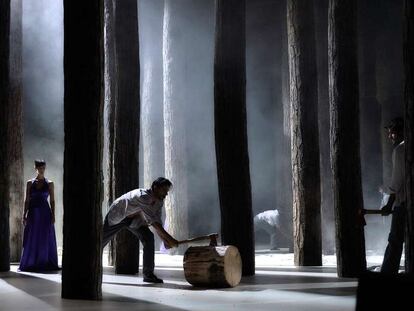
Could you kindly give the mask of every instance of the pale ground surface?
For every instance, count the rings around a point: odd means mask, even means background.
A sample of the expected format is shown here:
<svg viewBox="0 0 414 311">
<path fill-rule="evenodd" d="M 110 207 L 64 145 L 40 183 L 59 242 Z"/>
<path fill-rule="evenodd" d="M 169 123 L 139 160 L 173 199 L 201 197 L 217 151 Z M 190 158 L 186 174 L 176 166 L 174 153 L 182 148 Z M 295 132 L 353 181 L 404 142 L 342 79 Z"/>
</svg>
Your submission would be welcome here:
<svg viewBox="0 0 414 311">
<path fill-rule="evenodd" d="M 124 310 L 204 310 L 208 311 L 231 310 L 280 310 L 284 311 L 297 310 L 322 310 L 337 311 L 355 310 L 355 297 L 357 283 L 355 279 L 341 279 L 336 276 L 335 256 L 323 256 L 323 267 L 314 267 L 298 268 L 293 266 L 293 254 L 280 251 L 272 252 L 264 250 L 256 252 L 256 276 L 243 278 L 238 287 L 227 289 L 196 289 L 186 282 L 182 266 L 182 256 L 172 256 L 156 253 L 156 274 L 163 279 L 165 283 L 156 285 L 143 283 L 141 276 L 127 275 L 115 275 L 112 267 L 105 266 L 106 256 L 104 258 L 103 297 L 102 301 L 85 301 L 60 299 L 61 277 L 60 272 L 46 274 L 17 272 L 18 265 L 13 265 L 9 273 L 0 273 L 0 310 Z M 382 256 L 367 256 L 369 266 L 381 264 Z"/>
</svg>

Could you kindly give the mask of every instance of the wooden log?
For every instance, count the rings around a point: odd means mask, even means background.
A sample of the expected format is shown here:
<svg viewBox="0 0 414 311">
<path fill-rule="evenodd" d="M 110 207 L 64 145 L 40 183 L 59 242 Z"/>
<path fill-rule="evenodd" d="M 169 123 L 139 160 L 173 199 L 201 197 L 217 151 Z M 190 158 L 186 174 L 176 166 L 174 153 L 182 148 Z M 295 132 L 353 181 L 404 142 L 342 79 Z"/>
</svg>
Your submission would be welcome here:
<svg viewBox="0 0 414 311">
<path fill-rule="evenodd" d="M 191 247 L 185 252 L 184 259 L 184 271 L 186 280 L 192 285 L 202 287 L 234 287 L 238 285 L 241 279 L 242 271 L 242 262 L 240 254 L 237 247 L 229 245 L 227 246 L 203 246 Z"/>
</svg>

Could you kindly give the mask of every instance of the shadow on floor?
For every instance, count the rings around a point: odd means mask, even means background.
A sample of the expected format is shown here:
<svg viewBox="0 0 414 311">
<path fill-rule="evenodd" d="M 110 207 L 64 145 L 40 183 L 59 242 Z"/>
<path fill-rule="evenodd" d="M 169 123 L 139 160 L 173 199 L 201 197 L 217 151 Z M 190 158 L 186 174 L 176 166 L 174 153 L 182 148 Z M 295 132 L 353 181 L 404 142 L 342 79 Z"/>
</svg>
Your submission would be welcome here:
<svg viewBox="0 0 414 311">
<path fill-rule="evenodd" d="M 24 292 L 28 295 L 40 300 L 53 308 L 62 309 L 68 309 L 72 310 L 77 309 L 80 303 L 84 307 L 89 307 L 95 309 L 100 309 L 112 302 L 117 302 L 116 309 L 129 306 L 131 304 L 138 309 L 145 310 L 162 310 L 166 308 L 173 311 L 179 311 L 183 309 L 173 307 L 123 296 L 105 292 L 103 292 L 103 297 L 101 301 L 85 300 L 81 300 L 61 299 L 61 283 L 56 282 L 32 275 L 26 275 L 11 271 L 0 274 L 0 278 L 7 283 L 19 290 Z M 119 303 L 123 303 L 126 305 L 119 305 Z"/>
</svg>

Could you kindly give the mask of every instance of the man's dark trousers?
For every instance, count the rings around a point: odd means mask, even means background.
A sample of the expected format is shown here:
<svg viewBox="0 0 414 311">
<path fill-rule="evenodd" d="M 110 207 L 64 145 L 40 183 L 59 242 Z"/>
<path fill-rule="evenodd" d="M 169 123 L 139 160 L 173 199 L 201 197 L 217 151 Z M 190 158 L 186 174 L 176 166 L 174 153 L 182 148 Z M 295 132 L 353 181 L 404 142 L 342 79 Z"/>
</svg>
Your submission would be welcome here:
<svg viewBox="0 0 414 311">
<path fill-rule="evenodd" d="M 125 228 L 134 234 L 141 242 L 143 246 L 143 276 L 150 276 L 154 271 L 154 254 L 155 250 L 154 241 L 154 235 L 148 227 L 144 226 L 137 228 L 131 228 L 130 226 L 134 218 L 126 218 L 119 223 L 115 225 L 109 225 L 107 217 L 105 217 L 103 229 L 102 246 L 103 249 L 116 234 L 116 233 Z"/>
<path fill-rule="evenodd" d="M 391 227 L 388 239 L 388 244 L 384 256 L 383 263 L 381 268 L 381 272 L 389 274 L 397 274 L 399 270 L 405 235 L 406 223 L 406 208 L 404 203 L 399 206 L 395 206 L 393 210 Z"/>
</svg>

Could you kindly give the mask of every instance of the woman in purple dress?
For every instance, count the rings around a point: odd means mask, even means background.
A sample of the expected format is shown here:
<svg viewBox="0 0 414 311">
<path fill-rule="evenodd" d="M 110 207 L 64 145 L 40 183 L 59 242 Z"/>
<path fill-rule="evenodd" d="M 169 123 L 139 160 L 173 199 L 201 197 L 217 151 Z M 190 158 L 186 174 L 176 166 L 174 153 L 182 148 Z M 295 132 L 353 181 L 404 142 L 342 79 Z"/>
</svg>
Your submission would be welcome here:
<svg viewBox="0 0 414 311">
<path fill-rule="evenodd" d="M 23 252 L 19 269 L 22 271 L 42 271 L 59 270 L 58 263 L 56 242 L 54 226 L 55 218 L 54 185 L 52 181 L 47 180 L 44 176 L 46 165 L 45 161 L 41 160 L 35 160 L 35 168 L 37 173 L 37 177 L 27 182 L 25 205 L 24 209 L 23 222 L 25 226 L 23 242 Z M 50 206 L 48 201 L 50 195 Z"/>
</svg>

